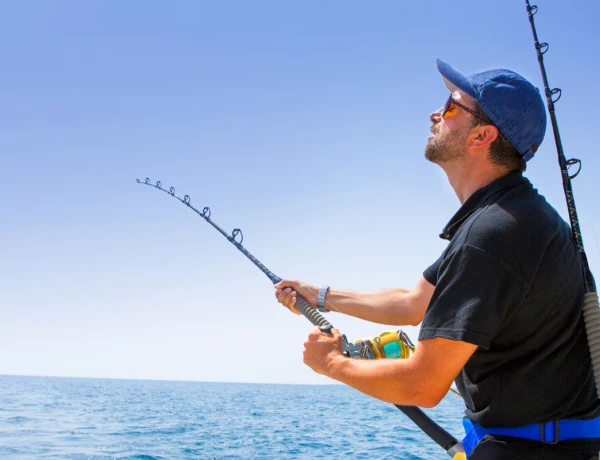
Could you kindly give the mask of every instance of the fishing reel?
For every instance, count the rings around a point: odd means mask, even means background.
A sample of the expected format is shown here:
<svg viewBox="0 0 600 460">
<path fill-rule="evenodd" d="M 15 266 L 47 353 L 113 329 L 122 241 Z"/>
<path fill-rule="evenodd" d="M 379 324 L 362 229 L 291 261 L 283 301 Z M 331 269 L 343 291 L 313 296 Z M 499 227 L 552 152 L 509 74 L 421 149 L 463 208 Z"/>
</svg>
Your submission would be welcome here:
<svg viewBox="0 0 600 460">
<path fill-rule="evenodd" d="M 359 359 L 377 359 L 396 358 L 405 359 L 409 357 L 411 352 L 415 352 L 415 346 L 406 334 L 400 329 L 395 331 L 388 331 L 384 332 L 377 337 L 372 338 L 370 337 L 361 339 L 353 343 L 348 342 L 347 337 L 343 335 L 343 342 L 344 354 L 349 357 Z"/>
</svg>

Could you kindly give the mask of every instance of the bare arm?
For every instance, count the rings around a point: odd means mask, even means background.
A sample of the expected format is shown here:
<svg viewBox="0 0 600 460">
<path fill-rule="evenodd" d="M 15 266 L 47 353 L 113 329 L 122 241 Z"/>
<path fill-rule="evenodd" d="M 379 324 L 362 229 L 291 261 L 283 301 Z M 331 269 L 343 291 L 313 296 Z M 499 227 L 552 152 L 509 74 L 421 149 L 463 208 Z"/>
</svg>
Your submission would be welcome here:
<svg viewBox="0 0 600 460">
<path fill-rule="evenodd" d="M 304 362 L 317 372 L 346 384 L 364 393 L 384 401 L 401 405 L 414 405 L 424 407 L 432 407 L 438 404 L 448 391 L 453 381 L 478 347 L 470 343 L 440 338 L 427 339 L 419 342 L 415 354 L 408 359 L 396 359 L 364 360 L 347 358 L 341 352 L 341 337 L 339 331 L 333 329 L 331 334 L 325 334 L 314 328 L 305 344 Z"/>
<path fill-rule="evenodd" d="M 434 290 L 434 286 L 421 276 L 416 286 L 411 290 L 397 288 L 371 292 L 363 292 L 334 289 L 330 289 L 325 300 L 327 309 L 377 323 L 391 325 L 418 325 L 422 320 Z M 278 301 L 296 313 L 300 313 L 294 308 L 295 302 L 295 297 L 299 292 L 315 309 L 318 289 L 314 286 L 296 281 L 284 280 L 275 286 Z"/>
</svg>

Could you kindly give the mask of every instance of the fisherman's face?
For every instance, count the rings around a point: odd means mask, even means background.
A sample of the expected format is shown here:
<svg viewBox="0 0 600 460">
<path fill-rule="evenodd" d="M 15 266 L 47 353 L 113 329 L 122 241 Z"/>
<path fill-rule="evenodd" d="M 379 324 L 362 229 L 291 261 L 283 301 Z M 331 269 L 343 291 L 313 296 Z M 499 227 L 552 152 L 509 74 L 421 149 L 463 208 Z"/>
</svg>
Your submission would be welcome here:
<svg viewBox="0 0 600 460">
<path fill-rule="evenodd" d="M 443 107 L 429 116 L 432 123 L 430 131 L 434 134 L 428 140 L 425 150 L 425 158 L 433 163 L 440 164 L 461 158 L 465 155 L 467 147 L 467 138 L 472 126 L 472 115 L 459 107 L 454 106 L 444 115 L 444 107 Z M 473 108 L 473 101 L 466 95 L 460 91 L 455 91 L 452 95 L 452 99 L 469 108 Z"/>
</svg>

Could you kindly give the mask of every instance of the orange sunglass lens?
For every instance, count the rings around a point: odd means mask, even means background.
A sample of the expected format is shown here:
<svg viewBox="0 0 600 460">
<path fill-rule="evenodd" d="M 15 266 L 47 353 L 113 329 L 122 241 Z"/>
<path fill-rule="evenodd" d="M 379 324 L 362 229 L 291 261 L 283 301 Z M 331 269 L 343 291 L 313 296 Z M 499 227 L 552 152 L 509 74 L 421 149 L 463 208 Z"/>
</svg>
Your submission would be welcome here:
<svg viewBox="0 0 600 460">
<path fill-rule="evenodd" d="M 443 118 L 450 118 L 458 114 L 459 108 L 452 104 L 450 104 L 448 108 L 446 110 L 443 116 Z"/>
</svg>

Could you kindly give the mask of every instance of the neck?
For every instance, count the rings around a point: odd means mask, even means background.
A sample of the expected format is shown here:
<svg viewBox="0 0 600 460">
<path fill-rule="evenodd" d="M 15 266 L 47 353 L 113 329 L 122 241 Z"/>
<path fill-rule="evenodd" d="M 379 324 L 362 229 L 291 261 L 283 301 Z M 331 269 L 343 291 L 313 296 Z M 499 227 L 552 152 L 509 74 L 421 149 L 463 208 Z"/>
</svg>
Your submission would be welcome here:
<svg viewBox="0 0 600 460">
<path fill-rule="evenodd" d="M 488 163 L 483 163 L 477 164 L 464 157 L 439 164 L 446 173 L 450 183 L 462 205 L 474 192 L 483 187 L 508 174 L 510 172 L 503 168 L 498 168 Z"/>
</svg>

